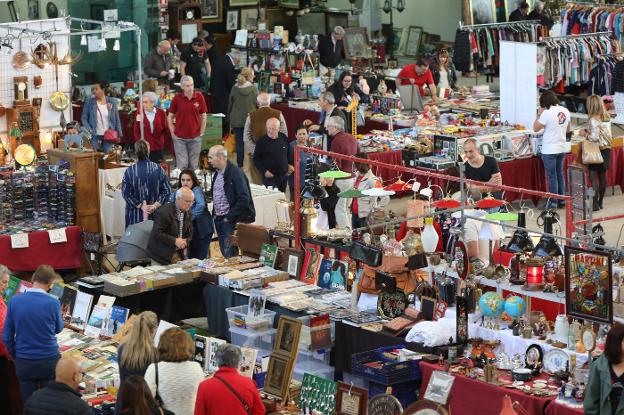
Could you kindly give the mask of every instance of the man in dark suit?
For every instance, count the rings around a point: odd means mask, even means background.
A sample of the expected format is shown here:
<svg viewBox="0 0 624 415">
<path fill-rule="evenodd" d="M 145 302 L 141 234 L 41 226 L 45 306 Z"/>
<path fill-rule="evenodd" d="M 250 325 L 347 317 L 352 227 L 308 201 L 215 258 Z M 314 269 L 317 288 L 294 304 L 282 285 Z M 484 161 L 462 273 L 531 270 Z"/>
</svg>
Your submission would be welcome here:
<svg viewBox="0 0 624 415">
<path fill-rule="evenodd" d="M 176 191 L 176 198 L 174 203 L 168 203 L 159 208 L 155 213 L 155 218 L 153 227 L 148 242 L 147 251 L 151 258 L 160 264 L 167 265 L 185 258 L 184 251 L 188 246 L 192 237 L 192 218 L 190 209 L 194 201 L 194 194 L 190 189 L 183 187 Z"/>
<path fill-rule="evenodd" d="M 309 131 L 316 132 L 320 134 L 327 135 L 327 124 L 331 116 L 332 117 L 341 117 L 344 121 L 345 125 L 347 125 L 347 121 L 345 113 L 336 106 L 334 94 L 329 91 L 325 91 L 319 99 L 319 104 L 321 108 L 321 112 L 318 124 L 314 124 L 311 120 L 307 119 L 302 124 L 307 127 Z M 323 150 L 329 150 L 331 147 L 331 139 L 328 140 L 324 139 L 323 146 Z"/>
<path fill-rule="evenodd" d="M 344 58 L 343 45 L 343 37 L 346 31 L 340 26 L 336 26 L 331 34 L 322 37 L 319 41 L 318 49 L 320 58 L 320 63 L 324 66 L 330 68 L 336 68 Z"/>
<path fill-rule="evenodd" d="M 236 54 L 231 52 L 218 58 L 211 70 L 210 90 L 213 100 L 213 113 L 223 113 L 227 116 L 229 97 L 230 92 L 236 80 L 236 71 L 235 66 L 240 62 L 240 57 Z M 224 135 L 229 131 L 229 121 L 224 118 L 222 126 Z"/>
</svg>

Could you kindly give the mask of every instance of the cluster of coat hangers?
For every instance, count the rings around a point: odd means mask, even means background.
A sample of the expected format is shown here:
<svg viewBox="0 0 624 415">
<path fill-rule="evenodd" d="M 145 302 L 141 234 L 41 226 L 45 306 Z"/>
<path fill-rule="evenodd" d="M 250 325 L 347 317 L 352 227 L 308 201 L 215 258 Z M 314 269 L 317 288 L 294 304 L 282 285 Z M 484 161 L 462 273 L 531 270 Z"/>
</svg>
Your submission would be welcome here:
<svg viewBox="0 0 624 415">
<path fill-rule="evenodd" d="M 464 25 L 460 20 L 459 25 L 459 30 L 469 30 L 481 28 L 497 27 L 510 28 L 519 28 L 525 30 L 530 30 L 533 26 L 537 26 L 541 24 L 540 20 L 533 20 L 529 21 L 506 22 L 496 23 L 477 24 L 469 25 Z"/>
<path fill-rule="evenodd" d="M 564 46 L 566 42 L 571 41 L 580 40 L 584 38 L 597 38 L 595 39 L 605 38 L 610 41 L 612 37 L 612 32 L 604 31 L 606 32 L 598 32 L 590 33 L 559 36 L 548 37 L 544 38 L 538 43 L 553 47 Z"/>
<path fill-rule="evenodd" d="M 571 8 L 578 7 L 577 10 L 580 10 L 584 8 L 594 8 L 606 10 L 607 9 L 613 9 L 624 8 L 624 4 L 603 4 L 594 2 L 578 1 L 566 1 L 566 8 Z"/>
</svg>

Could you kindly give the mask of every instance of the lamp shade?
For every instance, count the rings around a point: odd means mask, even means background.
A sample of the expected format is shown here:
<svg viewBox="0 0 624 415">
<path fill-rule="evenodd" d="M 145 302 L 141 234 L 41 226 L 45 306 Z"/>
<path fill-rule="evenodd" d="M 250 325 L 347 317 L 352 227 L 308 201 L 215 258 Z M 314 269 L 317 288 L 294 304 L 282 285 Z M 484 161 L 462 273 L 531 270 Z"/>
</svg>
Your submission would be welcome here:
<svg viewBox="0 0 624 415">
<path fill-rule="evenodd" d="M 443 209 L 450 209 L 457 208 L 461 206 L 461 202 L 452 199 L 448 197 L 434 202 L 432 204 L 433 207 Z"/>
<path fill-rule="evenodd" d="M 534 245 L 526 230 L 522 229 L 517 229 L 514 233 L 510 241 L 504 249 L 509 252 L 520 253 L 528 253 L 534 251 Z M 517 214 L 517 226 L 520 228 L 526 228 L 526 215 L 523 211 Z"/>
<path fill-rule="evenodd" d="M 362 192 L 358 189 L 352 188 L 338 193 L 338 197 L 341 198 L 359 198 L 363 196 Z"/>
<path fill-rule="evenodd" d="M 351 174 L 343 171 L 337 170 L 331 170 L 325 172 L 319 173 L 318 177 L 325 178 L 329 178 L 336 179 L 347 178 L 352 176 Z"/>
<path fill-rule="evenodd" d="M 543 235 L 540 239 L 533 252 L 533 255 L 538 257 L 557 256 L 561 256 L 563 255 L 562 251 L 560 247 L 552 236 Z M 553 217 L 549 215 L 544 217 L 544 233 L 552 234 Z"/>
<path fill-rule="evenodd" d="M 491 241 L 503 239 L 504 237 L 504 233 L 500 225 L 497 225 L 489 223 L 483 223 L 480 230 L 479 235 L 479 240 L 491 240 Z"/>
<path fill-rule="evenodd" d="M 483 199 L 476 202 L 475 205 L 478 208 L 483 209 L 487 209 L 499 207 L 505 204 L 505 201 L 499 200 L 494 198 L 490 196 L 488 196 Z"/>
<path fill-rule="evenodd" d="M 362 195 L 376 197 L 390 196 L 395 194 L 395 192 L 393 191 L 384 190 L 383 188 L 370 188 L 372 189 L 367 189 L 362 191 Z"/>
</svg>

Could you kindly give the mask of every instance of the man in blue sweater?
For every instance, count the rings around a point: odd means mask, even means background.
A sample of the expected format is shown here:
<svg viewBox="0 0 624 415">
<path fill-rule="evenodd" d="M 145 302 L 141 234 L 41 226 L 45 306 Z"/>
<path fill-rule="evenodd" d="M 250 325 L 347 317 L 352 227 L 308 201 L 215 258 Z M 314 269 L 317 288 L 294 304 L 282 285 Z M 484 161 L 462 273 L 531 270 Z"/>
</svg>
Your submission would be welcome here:
<svg viewBox="0 0 624 415">
<path fill-rule="evenodd" d="M 32 277 L 33 287 L 24 293 L 13 297 L 8 304 L 7 314 L 3 334 L 3 340 L 8 351 L 15 360 L 17 376 L 20 383 L 24 403 L 36 389 L 47 386 L 48 382 L 55 379 L 55 368 L 60 356 L 58 344 L 55 336 L 63 329 L 63 322 L 59 300 L 47 293 L 58 276 L 50 265 L 40 265 L 35 271 Z"/>
</svg>

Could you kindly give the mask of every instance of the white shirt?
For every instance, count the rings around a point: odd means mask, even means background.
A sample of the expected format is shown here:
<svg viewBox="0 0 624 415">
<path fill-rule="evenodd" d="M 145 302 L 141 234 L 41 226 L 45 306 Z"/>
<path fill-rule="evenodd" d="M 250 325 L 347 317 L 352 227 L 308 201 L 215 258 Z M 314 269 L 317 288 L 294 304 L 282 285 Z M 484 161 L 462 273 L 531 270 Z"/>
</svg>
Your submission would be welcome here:
<svg viewBox="0 0 624 415">
<path fill-rule="evenodd" d="M 566 140 L 566 134 L 568 126 L 570 122 L 570 112 L 564 107 L 559 105 L 555 105 L 543 111 L 538 120 L 540 124 L 544 125 L 543 135 L 542 152 L 544 154 L 555 154 L 564 153 L 567 151 Z"/>
<path fill-rule="evenodd" d="M 157 111 L 155 106 L 152 111 L 150 111 L 144 110 L 147 119 L 150 126 L 150 130 L 153 134 L 154 128 L 154 121 Z"/>
<path fill-rule="evenodd" d="M 196 397 L 199 384 L 204 380 L 205 376 L 200 364 L 194 361 L 186 361 L 184 362 L 159 362 L 158 367 L 159 381 L 158 390 L 159 394 L 163 401 L 165 407 L 177 415 L 192 415 L 194 411 Z M 155 371 L 155 365 L 151 364 L 147 369 L 144 378 L 154 396 L 156 392 Z"/>
<path fill-rule="evenodd" d="M 439 70 L 439 74 L 440 76 L 439 81 L 437 87 L 439 89 L 443 88 L 450 89 L 450 85 L 448 79 L 448 71 L 447 71 L 441 66 Z"/>
<path fill-rule="evenodd" d="M 97 107 L 96 122 L 96 136 L 103 136 L 105 131 L 109 129 L 109 123 L 108 114 L 109 116 L 108 104 L 105 102 L 104 104 L 96 103 Z"/>
</svg>

